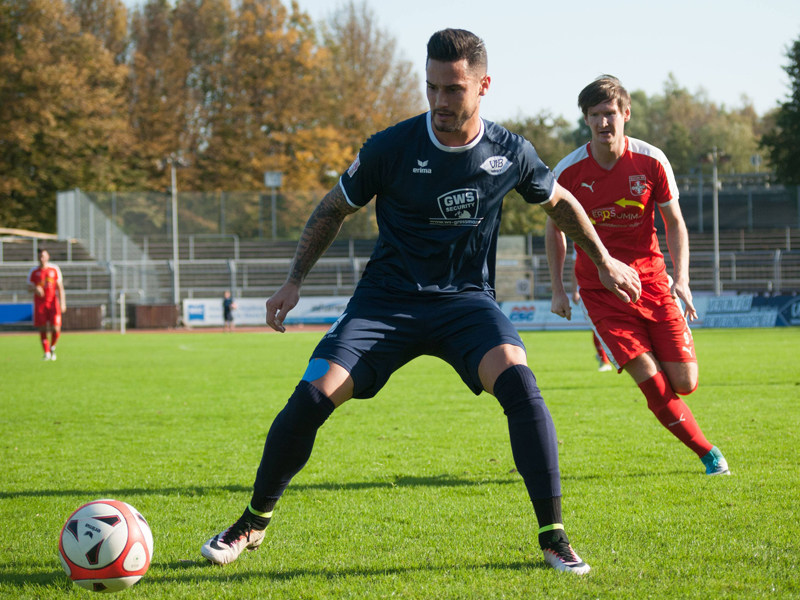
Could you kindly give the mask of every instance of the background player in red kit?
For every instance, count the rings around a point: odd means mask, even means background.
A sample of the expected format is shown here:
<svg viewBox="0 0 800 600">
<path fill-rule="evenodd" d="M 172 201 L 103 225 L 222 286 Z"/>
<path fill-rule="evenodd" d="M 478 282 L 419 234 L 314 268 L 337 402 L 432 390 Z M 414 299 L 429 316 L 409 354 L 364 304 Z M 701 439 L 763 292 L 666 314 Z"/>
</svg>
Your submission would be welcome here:
<svg viewBox="0 0 800 600">
<path fill-rule="evenodd" d="M 617 78 L 605 74 L 582 90 L 577 100 L 591 133 L 591 141 L 566 156 L 554 170 L 558 182 L 577 198 L 591 219 L 601 239 L 613 257 L 633 267 L 638 271 L 642 285 L 642 296 L 637 302 L 625 304 L 606 291 L 598 280 L 595 267 L 579 247 L 575 268 L 581 298 L 597 335 L 603 342 L 615 367 L 628 371 L 645 395 L 650 409 L 667 429 L 700 457 L 709 475 L 729 474 L 727 462 L 718 448 L 707 441 L 687 405 L 677 394 L 689 394 L 697 388 L 698 370 L 692 336 L 687 321 L 697 318 L 689 285 L 689 255 L 688 234 L 678 201 L 678 190 L 670 164 L 660 149 L 624 134 L 624 125 L 630 118 L 630 96 Z M 566 246 L 565 236 L 548 217 L 546 243 L 553 287 L 552 312 L 569 319 L 571 308 L 562 280 Z M 670 280 L 656 234 L 654 217 L 657 204 L 665 223 L 668 248 L 673 264 L 674 282 Z M 682 311 L 676 299 L 680 299 L 686 308 Z"/>
<path fill-rule="evenodd" d="M 34 296 L 34 326 L 39 329 L 44 355 L 44 360 L 56 360 L 56 344 L 60 335 L 62 313 L 66 311 L 65 293 L 61 271 L 57 265 L 49 263 L 49 252 L 41 248 L 38 253 L 39 266 L 32 269 L 28 276 L 28 287 Z M 51 337 L 48 341 L 48 329 Z"/>
</svg>

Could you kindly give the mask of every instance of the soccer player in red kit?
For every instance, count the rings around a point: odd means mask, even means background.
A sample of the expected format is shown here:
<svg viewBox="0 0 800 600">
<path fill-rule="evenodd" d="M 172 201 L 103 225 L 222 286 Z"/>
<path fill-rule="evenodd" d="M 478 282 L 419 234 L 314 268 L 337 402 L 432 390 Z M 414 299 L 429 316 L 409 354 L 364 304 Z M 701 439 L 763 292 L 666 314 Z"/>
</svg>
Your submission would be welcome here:
<svg viewBox="0 0 800 600">
<path fill-rule="evenodd" d="M 554 170 L 558 183 L 573 193 L 587 212 L 603 242 L 612 256 L 637 270 L 642 284 L 642 294 L 638 302 L 625 304 L 604 289 L 598 280 L 595 267 L 579 247 L 575 268 L 581 299 L 597 334 L 617 369 L 627 371 L 642 390 L 649 408 L 667 429 L 698 455 L 709 475 L 730 474 L 727 462 L 717 447 L 708 442 L 686 404 L 679 396 L 694 392 L 698 383 L 698 368 L 692 336 L 687 321 L 697 317 L 689 285 L 689 255 L 688 234 L 678 201 L 678 189 L 670 164 L 662 151 L 648 143 L 625 136 L 624 125 L 630 118 L 630 96 L 617 78 L 605 74 L 580 91 L 578 102 L 591 133 L 591 141 L 566 156 Z M 565 236 L 549 218 L 546 227 L 546 244 L 553 289 L 551 312 L 570 319 L 571 307 L 562 280 L 566 249 Z M 674 281 L 669 277 L 656 234 L 655 213 L 656 205 L 663 216 L 669 253 L 673 264 Z"/>
<path fill-rule="evenodd" d="M 41 248 L 38 253 L 39 266 L 32 269 L 28 276 L 28 286 L 34 297 L 34 326 L 39 329 L 44 355 L 44 360 L 56 361 L 56 344 L 59 338 L 61 330 L 62 313 L 66 311 L 65 293 L 61 271 L 57 265 L 49 263 L 49 252 Z M 48 331 L 50 331 L 50 338 L 48 341 Z"/>
</svg>

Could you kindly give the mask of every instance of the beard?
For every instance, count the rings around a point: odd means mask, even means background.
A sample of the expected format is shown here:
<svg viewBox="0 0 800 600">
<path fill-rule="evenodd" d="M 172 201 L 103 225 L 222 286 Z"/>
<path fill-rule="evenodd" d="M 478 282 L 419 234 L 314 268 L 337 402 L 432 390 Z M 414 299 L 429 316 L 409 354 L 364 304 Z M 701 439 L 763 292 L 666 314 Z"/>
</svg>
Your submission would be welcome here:
<svg viewBox="0 0 800 600">
<path fill-rule="evenodd" d="M 434 129 L 443 133 L 452 133 L 461 131 L 465 123 L 471 118 L 474 113 L 468 114 L 464 112 L 458 113 L 450 113 L 448 122 L 444 123 L 438 123 L 436 117 L 439 111 L 433 111 L 432 117 L 431 121 Z"/>
</svg>

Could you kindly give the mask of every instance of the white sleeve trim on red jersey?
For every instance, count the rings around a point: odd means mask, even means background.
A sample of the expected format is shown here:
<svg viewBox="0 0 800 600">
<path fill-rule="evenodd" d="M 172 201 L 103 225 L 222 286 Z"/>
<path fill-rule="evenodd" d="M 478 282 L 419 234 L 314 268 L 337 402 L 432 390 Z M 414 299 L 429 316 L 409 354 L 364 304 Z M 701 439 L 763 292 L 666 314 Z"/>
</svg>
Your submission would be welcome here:
<svg viewBox="0 0 800 600">
<path fill-rule="evenodd" d="M 39 267 L 38 266 L 36 267 L 32 267 L 29 272 L 27 278 L 28 283 L 33 284 L 32 278 L 33 274 Z"/>
<path fill-rule="evenodd" d="M 58 281 L 62 283 L 63 285 L 63 277 L 59 266 L 51 263 L 49 266 L 55 269 L 57 273 L 58 279 Z"/>
<path fill-rule="evenodd" d="M 631 152 L 644 155 L 654 159 L 661 165 L 667 178 L 671 198 L 665 202 L 658 203 L 659 206 L 665 206 L 674 200 L 679 200 L 679 189 L 670 163 L 663 151 L 653 145 L 638 139 L 629 137 L 628 140 L 628 147 Z"/>
<path fill-rule="evenodd" d="M 587 158 L 588 158 L 588 143 L 587 143 L 571 152 L 558 163 L 553 171 L 556 181 L 564 171 L 571 166 Z"/>
</svg>

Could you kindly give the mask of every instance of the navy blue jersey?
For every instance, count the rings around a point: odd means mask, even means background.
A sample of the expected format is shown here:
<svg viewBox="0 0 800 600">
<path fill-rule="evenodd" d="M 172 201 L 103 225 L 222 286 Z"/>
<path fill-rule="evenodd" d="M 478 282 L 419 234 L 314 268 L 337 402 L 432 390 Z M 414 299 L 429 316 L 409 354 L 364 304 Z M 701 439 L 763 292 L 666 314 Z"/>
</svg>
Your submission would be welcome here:
<svg viewBox="0 0 800 600">
<path fill-rule="evenodd" d="M 431 128 L 430 113 L 425 113 L 373 135 L 362 147 L 356 159 L 340 180 L 340 185 L 350 205 L 362 207 L 375 197 L 379 237 L 360 284 L 401 292 L 453 293 L 470 290 L 494 291 L 495 258 L 503 198 L 510 190 L 516 189 L 528 203 L 543 203 L 551 197 L 555 183 L 553 175 L 527 140 L 494 123 L 482 120 L 481 133 L 468 146 L 453 148 L 439 144 Z"/>
</svg>

